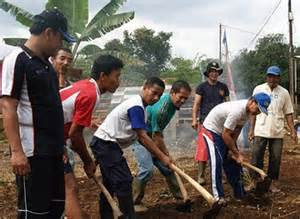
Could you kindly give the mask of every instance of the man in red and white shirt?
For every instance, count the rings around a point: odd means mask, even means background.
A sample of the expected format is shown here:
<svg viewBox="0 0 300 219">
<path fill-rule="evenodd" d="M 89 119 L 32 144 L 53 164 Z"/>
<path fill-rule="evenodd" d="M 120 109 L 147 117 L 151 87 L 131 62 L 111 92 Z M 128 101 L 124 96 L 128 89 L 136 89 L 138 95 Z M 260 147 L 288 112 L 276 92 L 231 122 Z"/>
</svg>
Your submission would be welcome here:
<svg viewBox="0 0 300 219">
<path fill-rule="evenodd" d="M 115 92 L 119 85 L 119 79 L 123 66 L 123 62 L 119 59 L 109 55 L 98 56 L 93 65 L 90 79 L 82 80 L 60 90 L 60 94 L 64 113 L 64 136 L 66 143 L 69 139 L 71 143 L 70 146 L 72 150 L 78 153 L 84 165 L 84 169 L 88 177 L 92 177 L 96 169 L 95 164 L 87 149 L 83 135 L 83 129 L 90 126 L 93 112 L 97 109 L 100 103 L 100 95 L 108 91 L 112 93 Z M 65 166 L 65 179 L 66 201 L 66 216 L 72 218 L 81 218 L 81 211 L 78 198 L 77 186 L 72 168 L 69 162 Z"/>
</svg>

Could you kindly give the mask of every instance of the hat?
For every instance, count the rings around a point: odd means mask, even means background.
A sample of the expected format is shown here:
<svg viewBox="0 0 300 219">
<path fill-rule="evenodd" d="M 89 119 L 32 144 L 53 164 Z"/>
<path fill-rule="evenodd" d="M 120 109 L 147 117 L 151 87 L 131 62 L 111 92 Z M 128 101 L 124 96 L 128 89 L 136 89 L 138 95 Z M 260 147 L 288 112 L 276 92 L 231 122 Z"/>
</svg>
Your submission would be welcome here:
<svg viewBox="0 0 300 219">
<path fill-rule="evenodd" d="M 280 76 L 281 72 L 281 69 L 277 66 L 271 66 L 268 68 L 266 73 L 269 74 L 277 76 Z"/>
<path fill-rule="evenodd" d="M 44 27 L 49 27 L 54 29 L 55 30 L 59 31 L 62 35 L 65 41 L 69 42 L 67 43 L 72 43 L 76 42 L 76 38 L 72 36 L 68 33 L 68 23 L 66 18 L 60 11 L 56 9 L 51 9 L 53 10 L 45 10 L 41 13 L 37 15 L 34 16 L 33 21 L 33 25 L 37 24 L 42 25 L 44 25 Z"/>
<path fill-rule="evenodd" d="M 208 73 L 209 73 L 211 69 L 213 69 L 219 72 L 219 76 L 220 75 L 223 73 L 223 69 L 221 68 L 220 67 L 218 63 L 216 62 L 212 62 L 208 64 L 205 72 L 204 73 L 205 76 L 208 77 Z"/>
<path fill-rule="evenodd" d="M 268 108 L 271 102 L 271 99 L 269 95 L 265 93 L 261 92 L 259 93 L 258 93 L 254 95 L 253 96 L 253 97 L 258 105 L 260 111 L 266 114 L 267 116 L 268 114 Z"/>
</svg>

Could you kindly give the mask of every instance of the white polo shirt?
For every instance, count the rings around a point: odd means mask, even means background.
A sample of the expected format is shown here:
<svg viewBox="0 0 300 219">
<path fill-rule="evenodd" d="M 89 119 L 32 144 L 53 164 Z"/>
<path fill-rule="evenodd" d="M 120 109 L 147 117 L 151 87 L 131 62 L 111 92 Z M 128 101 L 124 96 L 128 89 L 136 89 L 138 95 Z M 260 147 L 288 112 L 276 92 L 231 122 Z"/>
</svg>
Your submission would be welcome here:
<svg viewBox="0 0 300 219">
<path fill-rule="evenodd" d="M 290 114 L 294 112 L 293 107 L 289 93 L 286 89 L 279 85 L 275 89 L 271 90 L 267 83 L 265 83 L 255 87 L 253 94 L 260 92 L 264 92 L 271 96 L 271 103 L 268 109 L 268 116 L 262 113 L 256 116 L 256 123 L 254 133 L 253 135 L 268 138 L 284 138 L 284 123 L 285 115 Z"/>
<path fill-rule="evenodd" d="M 107 116 L 104 121 L 99 127 L 95 133 L 94 136 L 106 141 L 111 141 L 115 142 L 119 144 L 121 148 L 125 148 L 131 145 L 137 138 L 137 134 L 136 129 L 146 129 L 147 115 L 145 111 L 145 107 L 142 99 L 140 95 L 137 95 L 123 102 L 113 109 Z"/>
<path fill-rule="evenodd" d="M 248 118 L 247 114 L 246 107 L 248 100 L 240 100 L 236 101 L 233 101 L 222 103 L 214 107 L 209 113 L 203 123 L 203 126 L 207 129 L 216 133 L 217 134 L 221 135 L 223 133 L 224 127 L 233 131 L 234 131 L 237 126 L 243 126 L 246 121 Z"/>
</svg>

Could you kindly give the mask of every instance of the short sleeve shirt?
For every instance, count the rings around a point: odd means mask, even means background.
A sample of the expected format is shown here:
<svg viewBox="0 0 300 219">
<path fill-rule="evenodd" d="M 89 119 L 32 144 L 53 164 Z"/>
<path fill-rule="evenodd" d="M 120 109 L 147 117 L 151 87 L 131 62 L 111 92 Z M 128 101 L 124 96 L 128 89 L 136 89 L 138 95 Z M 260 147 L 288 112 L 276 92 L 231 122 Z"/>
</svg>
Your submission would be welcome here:
<svg viewBox="0 0 300 219">
<path fill-rule="evenodd" d="M 200 95 L 202 97 L 200 106 L 199 117 L 199 121 L 202 123 L 210 111 L 217 105 L 221 103 L 225 102 L 225 98 L 229 96 L 229 92 L 228 88 L 225 84 L 218 81 L 215 85 L 212 85 L 207 81 L 197 86 L 196 90 L 196 94 Z"/>
<path fill-rule="evenodd" d="M 148 132 L 152 133 L 155 132 L 162 132 L 169 123 L 176 111 L 176 108 L 171 99 L 170 94 L 164 94 L 160 99 L 158 102 L 153 105 L 146 108 L 147 114 L 148 120 L 147 118 Z"/>
<path fill-rule="evenodd" d="M 93 112 L 99 107 L 100 101 L 100 96 L 101 94 L 97 84 L 93 78 L 89 80 L 82 80 L 75 83 L 67 87 L 60 90 L 60 94 L 62 102 L 64 113 L 64 131 L 65 141 L 69 137 L 68 135 L 72 122 L 85 127 L 89 127 L 91 123 L 92 117 Z"/>
<path fill-rule="evenodd" d="M 137 129 L 142 129 L 146 130 L 147 126 L 146 127 L 147 116 L 144 104 L 141 96 L 137 95 L 136 96 L 126 100 L 113 109 L 107 116 L 103 122 L 99 127 L 95 133 L 94 136 L 106 141 L 111 141 L 115 142 L 119 144 L 121 148 L 125 148 L 131 145 L 137 138 Z"/>
<path fill-rule="evenodd" d="M 57 74 L 48 60 L 41 59 L 37 56 L 28 48 L 24 46 L 22 48 L 18 48 L 5 58 L 3 65 L 2 78 L 2 91 L 1 96 L 9 96 L 18 100 L 17 112 L 19 123 L 19 128 L 21 143 L 26 156 L 30 157 L 34 155 L 43 156 L 56 156 L 62 154 L 64 142 L 63 133 L 64 122 L 62 106 L 59 95 Z"/>
<path fill-rule="evenodd" d="M 287 90 L 281 86 L 278 86 L 272 90 L 270 88 L 267 83 L 262 84 L 254 88 L 253 94 L 260 92 L 264 92 L 270 95 L 271 99 L 271 102 L 268 108 L 268 115 L 261 113 L 256 116 L 256 121 L 254 133 L 256 137 L 257 136 L 268 138 L 284 138 L 284 120 L 286 115 L 294 113 L 293 107 L 290 96 Z"/>
<path fill-rule="evenodd" d="M 233 101 L 222 103 L 216 106 L 210 111 L 208 115 L 204 121 L 203 126 L 207 129 L 212 131 L 220 135 L 223 133 L 224 129 L 225 128 L 229 129 L 233 131 L 238 127 L 242 127 L 248 118 L 247 115 L 246 107 L 248 100 L 240 100 L 236 101 Z"/>
</svg>

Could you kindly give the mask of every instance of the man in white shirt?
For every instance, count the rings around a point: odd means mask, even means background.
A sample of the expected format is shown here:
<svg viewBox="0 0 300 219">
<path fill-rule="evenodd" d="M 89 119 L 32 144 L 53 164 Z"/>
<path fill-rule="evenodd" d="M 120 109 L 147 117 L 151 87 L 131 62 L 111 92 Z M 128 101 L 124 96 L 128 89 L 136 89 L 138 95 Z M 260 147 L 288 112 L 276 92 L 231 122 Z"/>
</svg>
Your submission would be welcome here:
<svg viewBox="0 0 300 219">
<path fill-rule="evenodd" d="M 214 198 L 217 199 L 220 205 L 225 204 L 224 193 L 222 182 L 222 167 L 223 167 L 228 180 L 234 191 L 234 197 L 237 199 L 242 199 L 245 194 L 244 188 L 241 177 L 242 169 L 240 164 L 244 159 L 243 155 L 238 150 L 236 143 L 237 138 L 239 135 L 241 130 L 249 115 L 255 115 L 261 113 L 259 112 L 267 113 L 267 108 L 270 103 L 270 97 L 264 93 L 258 93 L 247 100 L 243 100 L 227 102 L 218 105 L 211 110 L 205 120 L 199 134 L 199 141 L 203 141 L 208 150 L 211 168 L 212 188 Z M 228 155 L 229 150 L 232 153 L 235 160 L 231 159 Z"/>
<path fill-rule="evenodd" d="M 164 165 L 169 166 L 171 162 L 169 156 L 165 155 L 148 135 L 146 130 L 147 114 L 145 109 L 147 105 L 152 105 L 158 101 L 163 93 L 165 86 L 164 82 L 160 79 L 156 77 L 148 78 L 145 83 L 141 94 L 126 100 L 115 108 L 109 113 L 104 121 L 99 127 L 95 133 L 90 146 L 95 158 L 100 165 L 100 169 L 102 174 L 103 183 L 109 192 L 117 197 L 120 208 L 125 218 L 131 219 L 135 218 L 131 182 L 132 184 L 132 176 L 130 170 L 124 157 L 122 149 L 130 146 L 133 142 L 137 140 L 150 152 L 160 160 Z M 100 195 L 100 214 L 101 218 L 113 218 L 111 207 L 102 192 Z"/>
<path fill-rule="evenodd" d="M 293 115 L 293 106 L 288 91 L 280 85 L 279 86 L 281 69 L 276 66 L 272 66 L 267 69 L 267 74 L 266 83 L 256 86 L 253 92 L 253 94 L 260 92 L 264 92 L 270 95 L 272 102 L 268 110 L 268 115 L 261 114 L 257 116 L 252 117 L 250 121 L 251 125 L 249 136 L 249 140 L 254 139 L 252 158 L 252 163 L 263 170 L 264 162 L 264 155 L 267 144 L 268 146 L 270 155 L 269 159 L 268 176 L 272 179 L 272 183 L 270 189 L 273 192 L 278 192 L 279 190 L 277 187 L 280 169 L 284 132 L 284 118 L 286 118 L 289 127 L 291 131 L 291 138 L 297 143 L 297 135 L 294 128 Z"/>
</svg>

